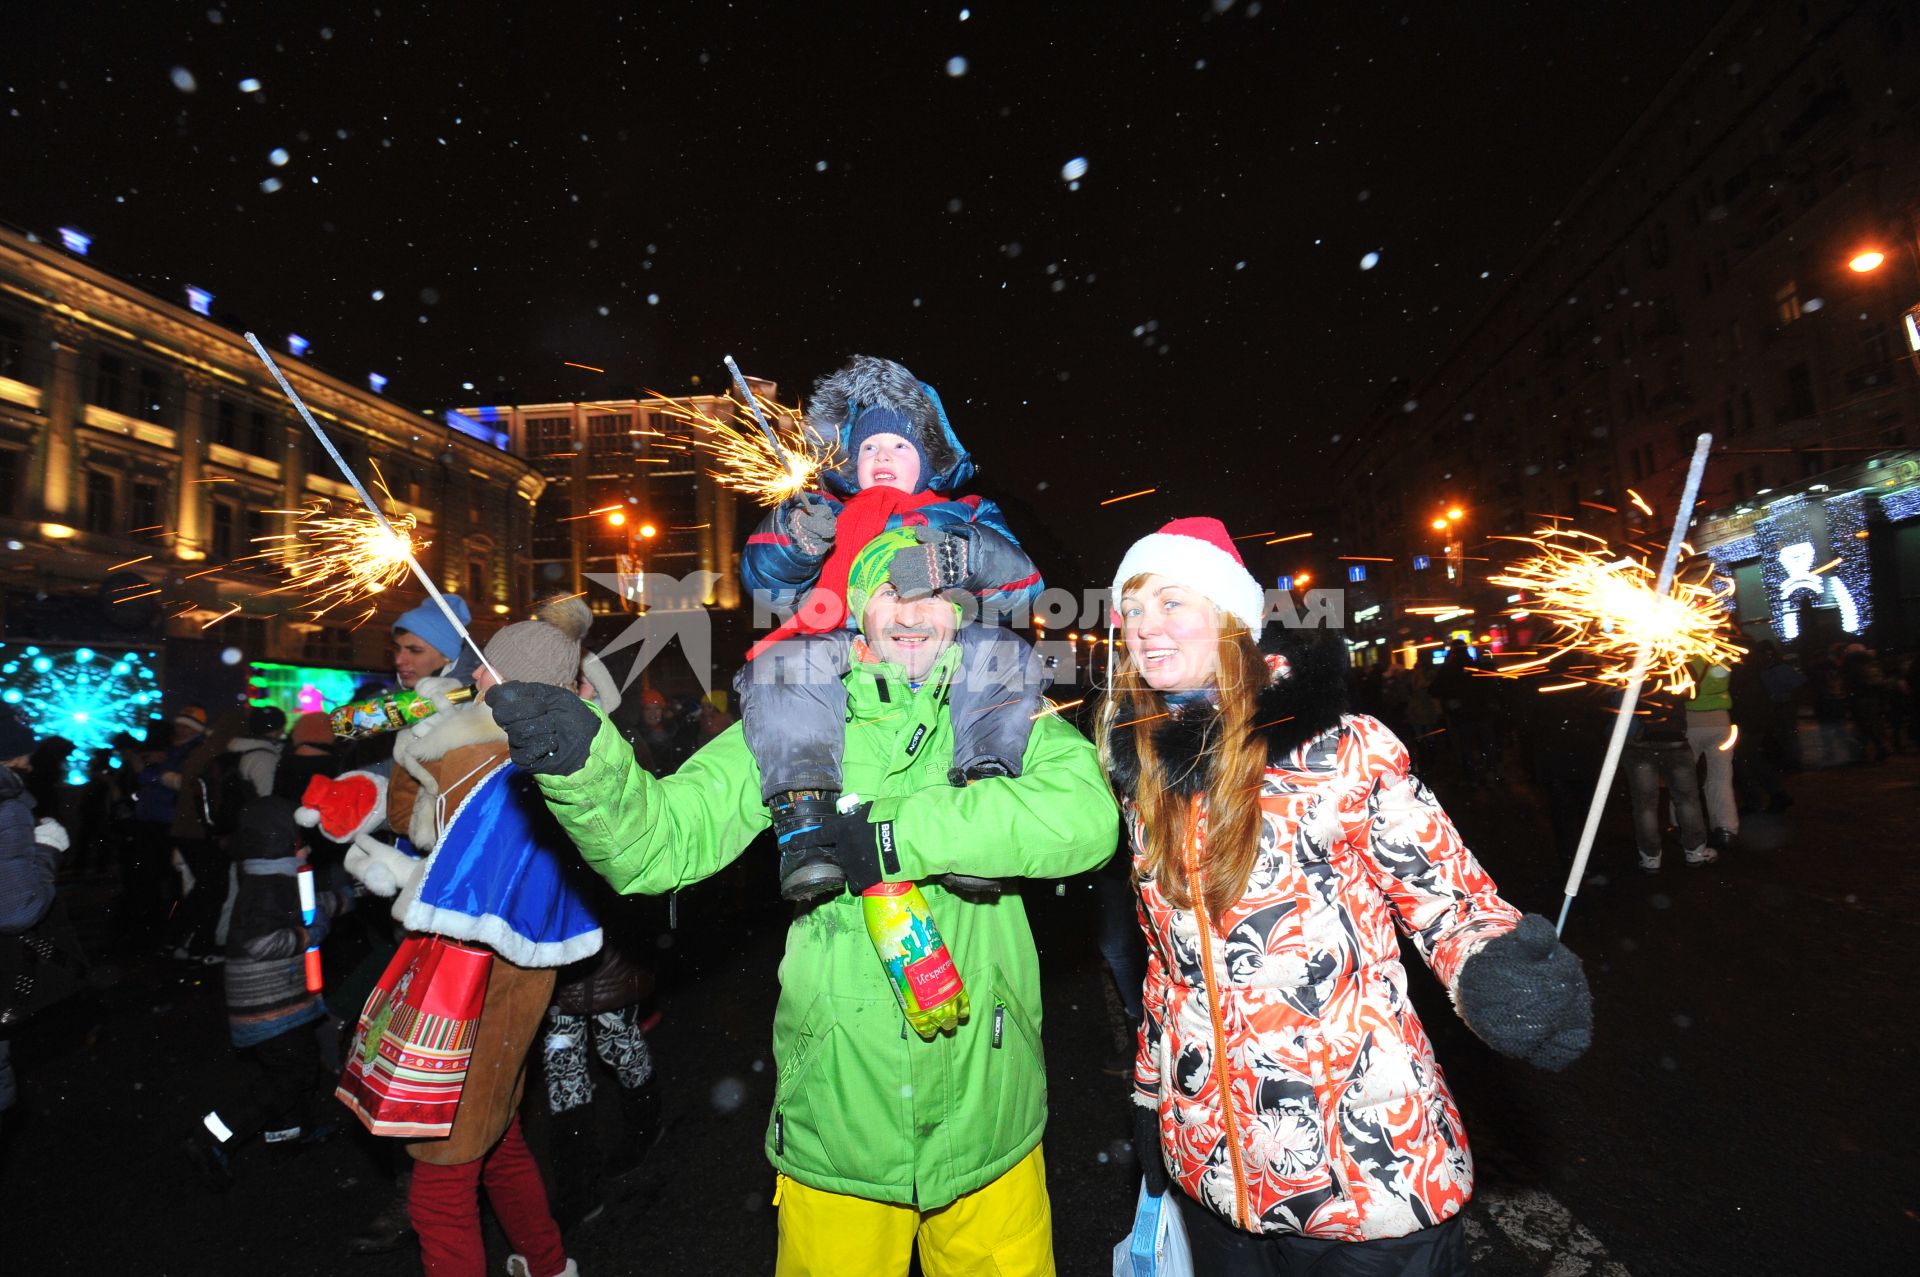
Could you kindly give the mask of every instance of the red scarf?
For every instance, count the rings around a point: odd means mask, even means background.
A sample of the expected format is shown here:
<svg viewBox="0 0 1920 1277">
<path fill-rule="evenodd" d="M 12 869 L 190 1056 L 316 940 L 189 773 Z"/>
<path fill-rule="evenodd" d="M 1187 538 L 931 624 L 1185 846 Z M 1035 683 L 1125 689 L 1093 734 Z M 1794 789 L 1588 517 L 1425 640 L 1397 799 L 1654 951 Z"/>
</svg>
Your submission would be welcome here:
<svg viewBox="0 0 1920 1277">
<path fill-rule="evenodd" d="M 773 644 L 798 633 L 826 633 L 838 628 L 847 620 L 846 587 L 853 559 L 877 536 L 888 528 L 892 518 L 944 499 L 930 490 L 909 494 L 889 486 L 873 486 L 847 498 L 837 518 L 834 545 L 823 564 L 817 582 L 792 616 L 751 646 L 746 659 L 753 660 Z"/>
</svg>

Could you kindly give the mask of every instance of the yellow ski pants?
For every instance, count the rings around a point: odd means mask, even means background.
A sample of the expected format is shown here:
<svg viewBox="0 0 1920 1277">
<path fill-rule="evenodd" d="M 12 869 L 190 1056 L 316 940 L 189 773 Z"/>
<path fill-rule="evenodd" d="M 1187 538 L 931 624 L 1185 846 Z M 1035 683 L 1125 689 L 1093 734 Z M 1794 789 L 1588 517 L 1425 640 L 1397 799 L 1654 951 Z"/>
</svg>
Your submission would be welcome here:
<svg viewBox="0 0 1920 1277">
<path fill-rule="evenodd" d="M 1050 1207 L 1041 1148 L 1037 1147 L 999 1178 L 939 1209 L 921 1213 L 912 1207 L 814 1189 L 783 1175 L 777 1176 L 778 1246 L 776 1277 L 905 1277 L 916 1241 L 924 1277 L 1054 1277 Z"/>
</svg>

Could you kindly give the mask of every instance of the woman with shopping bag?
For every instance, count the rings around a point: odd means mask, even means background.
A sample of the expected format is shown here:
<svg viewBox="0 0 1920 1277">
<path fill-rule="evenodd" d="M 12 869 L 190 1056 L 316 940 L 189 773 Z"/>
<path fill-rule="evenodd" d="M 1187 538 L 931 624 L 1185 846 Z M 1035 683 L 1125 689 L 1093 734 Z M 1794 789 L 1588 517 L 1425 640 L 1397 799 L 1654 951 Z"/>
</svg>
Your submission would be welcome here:
<svg viewBox="0 0 1920 1277">
<path fill-rule="evenodd" d="M 1262 644 L 1265 598 L 1218 519 L 1186 518 L 1168 524 L 1129 549 L 1111 585 L 1120 659 L 1098 717 L 1098 744 L 1128 820 L 1149 959 L 1135 1069 L 1135 1134 L 1148 1196 L 1178 1204 L 1195 1271 L 1217 1277 L 1269 1272 L 1457 1274 L 1469 1267 L 1460 1213 L 1472 1192 L 1472 1164 L 1460 1117 L 1408 995 L 1394 929 L 1406 934 L 1450 992 L 1466 1023 L 1494 1049 L 1554 1070 L 1573 1062 L 1591 1042 L 1591 1007 L 1582 968 L 1541 916 L 1525 916 L 1501 898 L 1427 788 L 1409 773 L 1406 749 L 1377 719 L 1344 712 L 1345 647 L 1336 633 L 1275 627 Z"/>
<path fill-rule="evenodd" d="M 575 1275 L 517 1116 L 528 1058 L 553 993 L 557 968 L 598 952 L 603 937 L 587 897 L 594 881 L 532 783 L 513 763 L 483 696 L 495 679 L 483 668 L 475 678 L 483 697 L 460 705 L 445 701 L 451 680 L 423 679 L 416 688 L 436 700 L 438 711 L 399 736 L 386 808 L 388 823 L 427 855 L 419 860 L 360 836 L 347 864 L 372 890 L 398 893 L 394 913 L 412 935 L 367 1003 L 339 1093 L 377 1132 L 384 1121 L 398 1134 L 423 1135 L 406 1145 L 415 1165 L 407 1204 L 429 1277 L 478 1277 L 486 1270 L 478 1198 L 482 1187 L 514 1250 L 508 1270 L 530 1277 Z M 578 689 L 590 612 L 573 599 L 499 631 L 485 647 L 487 662 L 502 678 Z M 475 1009 L 476 967 L 484 971 L 484 986 Z M 460 1081 L 450 1115 L 446 1110 L 454 1073 Z"/>
</svg>

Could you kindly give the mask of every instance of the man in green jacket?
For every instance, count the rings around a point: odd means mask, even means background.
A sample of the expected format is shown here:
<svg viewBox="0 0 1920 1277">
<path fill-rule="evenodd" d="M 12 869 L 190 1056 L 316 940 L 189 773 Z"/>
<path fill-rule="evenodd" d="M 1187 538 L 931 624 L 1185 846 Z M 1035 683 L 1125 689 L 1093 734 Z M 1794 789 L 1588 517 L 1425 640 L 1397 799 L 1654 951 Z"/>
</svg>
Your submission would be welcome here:
<svg viewBox="0 0 1920 1277">
<path fill-rule="evenodd" d="M 953 736 L 946 694 L 958 668 L 957 609 L 937 596 L 904 601 L 887 578 L 888 564 L 910 535 L 878 537 L 855 561 L 848 594 L 863 622 L 855 666 L 845 678 L 844 790 L 869 801 L 858 811 L 828 820 L 823 832 L 855 891 L 879 881 L 919 881 L 970 996 L 971 1018 L 929 1042 L 909 1031 L 865 928 L 858 896 L 842 893 L 798 912 L 789 930 L 774 1028 L 777 1087 L 765 1148 L 778 1173 L 779 1274 L 900 1277 L 917 1240 L 926 1272 L 1052 1274 L 1051 1223 L 1040 1145 L 1048 1107 L 1040 1037 L 1041 994 L 1035 945 L 1018 894 L 977 900 L 946 891 L 933 880 L 950 873 L 986 878 L 1060 878 L 1107 860 L 1117 837 L 1117 810 L 1090 743 L 1058 716 L 1037 719 L 1018 775 L 949 784 Z M 584 701 L 543 686 L 507 683 L 486 698 L 520 766 L 535 773 L 549 804 L 593 868 L 624 893 L 663 894 L 708 877 L 730 863 L 769 823 L 757 765 L 735 724 L 662 781 L 645 772 L 615 729 Z"/>
</svg>

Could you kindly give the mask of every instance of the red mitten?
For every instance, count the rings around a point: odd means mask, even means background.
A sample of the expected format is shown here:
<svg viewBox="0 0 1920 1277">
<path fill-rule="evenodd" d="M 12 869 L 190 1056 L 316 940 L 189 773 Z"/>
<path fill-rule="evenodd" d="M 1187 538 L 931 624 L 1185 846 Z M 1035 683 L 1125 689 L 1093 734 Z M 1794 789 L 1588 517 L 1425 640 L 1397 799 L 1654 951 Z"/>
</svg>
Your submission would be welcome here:
<svg viewBox="0 0 1920 1277">
<path fill-rule="evenodd" d="M 356 770 L 331 778 L 318 774 L 310 780 L 295 816 L 297 822 L 303 826 L 316 827 L 329 839 L 338 843 L 350 843 L 357 834 L 370 833 L 384 821 L 386 811 L 387 779 L 374 773 Z"/>
</svg>

